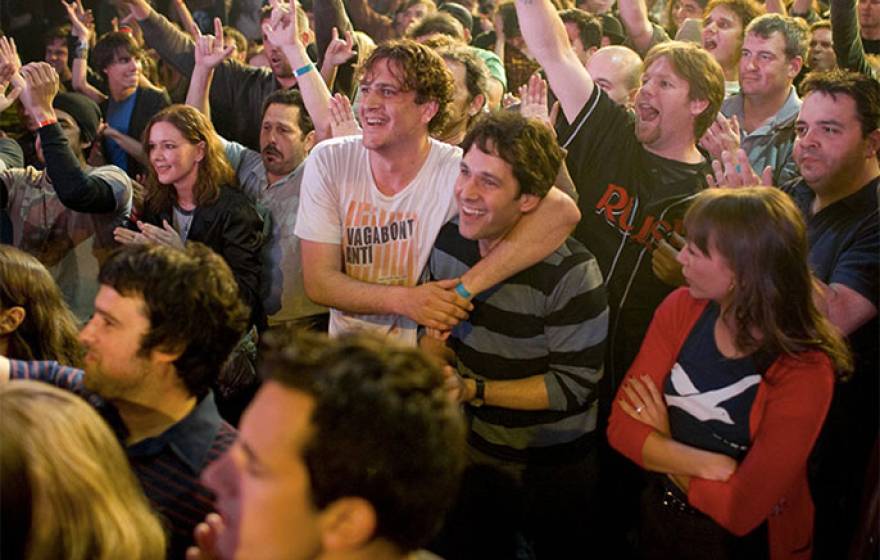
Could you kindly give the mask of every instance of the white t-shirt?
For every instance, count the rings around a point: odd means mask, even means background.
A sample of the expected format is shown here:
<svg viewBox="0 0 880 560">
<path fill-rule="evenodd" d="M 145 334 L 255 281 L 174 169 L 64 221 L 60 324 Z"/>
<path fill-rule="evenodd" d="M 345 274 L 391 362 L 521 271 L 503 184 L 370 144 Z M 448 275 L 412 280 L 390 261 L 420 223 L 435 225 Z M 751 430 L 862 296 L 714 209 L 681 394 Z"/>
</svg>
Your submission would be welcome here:
<svg viewBox="0 0 880 560">
<path fill-rule="evenodd" d="M 454 199 L 454 188 L 462 155 L 461 149 L 432 140 L 429 155 L 416 177 L 400 192 L 392 196 L 382 194 L 374 182 L 368 157 L 359 135 L 325 141 L 313 150 L 306 162 L 295 232 L 301 240 L 341 245 L 345 274 L 363 282 L 387 285 L 415 286 L 421 278 L 439 229 L 458 212 Z M 357 315 L 331 308 L 329 331 L 331 335 L 354 330 L 367 329 L 385 333 L 415 346 L 417 324 L 408 318 L 396 315 Z"/>
</svg>

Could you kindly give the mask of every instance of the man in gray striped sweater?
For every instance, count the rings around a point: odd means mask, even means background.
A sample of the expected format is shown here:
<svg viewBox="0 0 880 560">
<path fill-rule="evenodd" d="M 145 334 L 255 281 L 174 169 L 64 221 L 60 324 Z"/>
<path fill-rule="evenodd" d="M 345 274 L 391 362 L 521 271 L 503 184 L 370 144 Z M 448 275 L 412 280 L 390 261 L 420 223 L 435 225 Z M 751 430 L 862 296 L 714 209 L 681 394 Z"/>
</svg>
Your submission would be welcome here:
<svg viewBox="0 0 880 560">
<path fill-rule="evenodd" d="M 468 449 L 470 467 L 458 504 L 435 551 L 451 558 L 511 557 L 516 548 L 530 547 L 538 558 L 562 558 L 583 544 L 584 532 L 593 529 L 591 512 L 597 475 L 594 436 L 597 411 L 596 386 L 601 376 L 608 317 L 604 283 L 595 257 L 571 237 L 546 259 L 474 298 L 471 316 L 452 330 L 444 344 L 441 334 L 429 331 L 422 338 L 422 347 L 447 359 L 455 367 L 447 369 L 449 389 L 464 405 L 469 422 Z M 465 154 L 455 189 L 460 215 L 441 230 L 430 259 L 430 271 L 434 279 L 457 278 L 487 254 L 521 217 L 535 208 L 553 182 L 564 155 L 548 127 L 514 113 L 497 113 L 479 120 L 462 144 Z"/>
</svg>

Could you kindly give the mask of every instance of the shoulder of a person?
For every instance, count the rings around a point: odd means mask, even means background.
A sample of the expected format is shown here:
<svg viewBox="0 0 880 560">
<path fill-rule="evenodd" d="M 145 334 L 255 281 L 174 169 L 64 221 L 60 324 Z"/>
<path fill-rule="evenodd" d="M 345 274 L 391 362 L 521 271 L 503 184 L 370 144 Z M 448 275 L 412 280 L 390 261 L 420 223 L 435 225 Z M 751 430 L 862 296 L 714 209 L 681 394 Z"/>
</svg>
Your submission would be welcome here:
<svg viewBox="0 0 880 560">
<path fill-rule="evenodd" d="M 834 382 L 834 368 L 830 358 L 826 353 L 818 350 L 811 350 L 798 353 L 794 355 L 784 354 L 778 357 L 769 368 L 765 376 L 768 381 L 779 383 L 787 381 L 800 384 L 804 375 L 816 376 L 810 384 L 810 386 L 824 379 L 830 387 Z"/>
</svg>

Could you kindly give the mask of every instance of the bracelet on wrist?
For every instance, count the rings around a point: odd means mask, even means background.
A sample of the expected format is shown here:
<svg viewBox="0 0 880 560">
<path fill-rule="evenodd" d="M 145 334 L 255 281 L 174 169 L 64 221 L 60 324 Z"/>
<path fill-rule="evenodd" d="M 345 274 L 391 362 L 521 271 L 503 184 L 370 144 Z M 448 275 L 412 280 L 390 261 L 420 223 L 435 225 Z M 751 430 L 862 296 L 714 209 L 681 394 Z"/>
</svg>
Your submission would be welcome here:
<svg viewBox="0 0 880 560">
<path fill-rule="evenodd" d="M 462 282 L 459 282 L 455 288 L 455 292 L 463 298 L 466 299 L 470 299 L 473 294 L 467 290 Z"/>
<path fill-rule="evenodd" d="M 315 65 L 311 62 L 295 70 L 295 77 L 299 77 L 315 69 Z"/>
<path fill-rule="evenodd" d="M 57 123 L 57 118 L 50 118 L 45 120 L 37 122 L 37 129 Z"/>
</svg>

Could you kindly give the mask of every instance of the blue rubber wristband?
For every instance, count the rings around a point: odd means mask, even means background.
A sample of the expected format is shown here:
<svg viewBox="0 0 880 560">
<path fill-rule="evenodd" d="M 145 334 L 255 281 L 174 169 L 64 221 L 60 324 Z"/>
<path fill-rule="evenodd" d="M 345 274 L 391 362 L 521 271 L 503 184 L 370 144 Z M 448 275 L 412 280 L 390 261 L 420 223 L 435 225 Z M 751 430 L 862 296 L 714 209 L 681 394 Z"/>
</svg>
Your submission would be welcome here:
<svg viewBox="0 0 880 560">
<path fill-rule="evenodd" d="M 456 293 L 465 299 L 471 299 L 472 295 L 465 287 L 463 283 L 460 282 L 455 288 Z"/>
<path fill-rule="evenodd" d="M 295 77 L 299 77 L 315 69 L 314 63 L 309 63 L 295 70 Z"/>
</svg>

